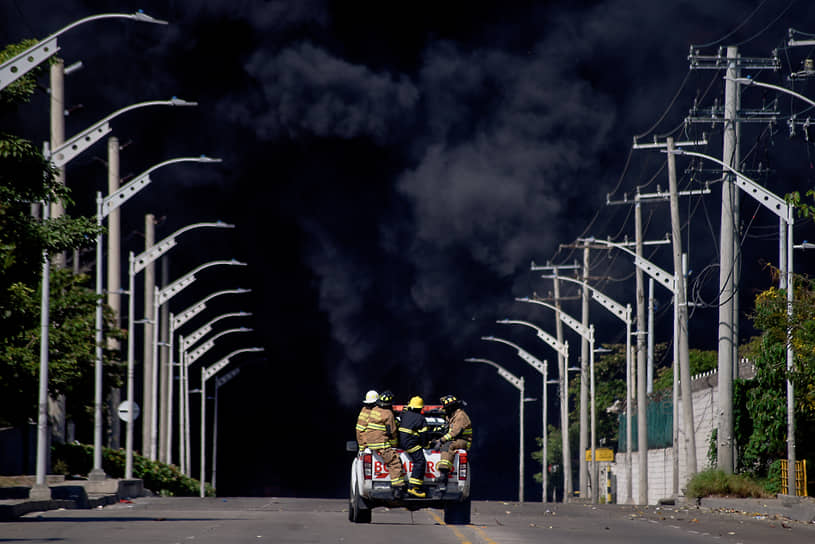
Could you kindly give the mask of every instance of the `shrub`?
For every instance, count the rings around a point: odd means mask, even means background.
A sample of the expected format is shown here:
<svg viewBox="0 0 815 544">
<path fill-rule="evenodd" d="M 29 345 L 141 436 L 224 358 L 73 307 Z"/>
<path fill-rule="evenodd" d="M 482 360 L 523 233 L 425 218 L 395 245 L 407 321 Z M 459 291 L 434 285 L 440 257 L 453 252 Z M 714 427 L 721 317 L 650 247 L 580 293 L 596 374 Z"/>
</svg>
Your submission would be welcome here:
<svg viewBox="0 0 815 544">
<path fill-rule="evenodd" d="M 689 482 L 685 493 L 690 497 L 699 498 L 709 496 L 727 496 L 744 498 L 751 497 L 759 498 L 771 496 L 761 484 L 745 476 L 728 474 L 718 469 L 710 469 L 697 473 Z"/>
<path fill-rule="evenodd" d="M 199 481 L 182 474 L 176 466 L 154 461 L 134 453 L 133 458 L 133 477 L 143 479 L 144 487 L 155 493 L 164 496 L 198 496 L 200 492 L 200 485 Z M 54 467 L 60 469 L 65 475 L 87 475 L 93 464 L 93 446 L 78 444 L 57 444 L 52 446 L 52 462 Z M 108 476 L 115 478 L 123 478 L 126 464 L 126 453 L 123 449 L 115 450 L 108 448 L 103 448 L 102 454 L 102 468 Z M 205 483 L 205 492 L 207 496 L 215 496 L 214 489 L 209 485 Z"/>
</svg>

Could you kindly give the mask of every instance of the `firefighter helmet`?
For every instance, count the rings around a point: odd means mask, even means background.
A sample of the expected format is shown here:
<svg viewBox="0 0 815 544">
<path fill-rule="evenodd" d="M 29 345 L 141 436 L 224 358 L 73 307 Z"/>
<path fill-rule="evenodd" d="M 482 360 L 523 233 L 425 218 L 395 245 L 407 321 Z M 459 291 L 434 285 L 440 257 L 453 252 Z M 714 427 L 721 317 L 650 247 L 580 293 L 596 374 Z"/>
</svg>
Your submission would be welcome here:
<svg viewBox="0 0 815 544">
<path fill-rule="evenodd" d="M 458 402 L 458 399 L 453 395 L 446 395 L 440 398 L 441 405 L 445 406 Z"/>
<path fill-rule="evenodd" d="M 373 404 L 378 400 L 379 396 L 379 394 L 374 390 L 369 390 L 366 394 L 364 399 L 363 402 L 365 404 Z"/>
<path fill-rule="evenodd" d="M 460 401 L 453 395 L 446 395 L 442 397 L 441 396 L 440 401 L 445 411 L 449 412 L 459 405 Z"/>
<path fill-rule="evenodd" d="M 418 411 L 422 410 L 424 406 L 424 402 L 421 396 L 415 396 L 410 399 L 408 404 L 408 408 Z"/>
<path fill-rule="evenodd" d="M 392 392 L 387 390 L 380 394 L 378 399 L 376 402 L 378 406 L 391 406 L 393 401 L 394 396 Z"/>
</svg>

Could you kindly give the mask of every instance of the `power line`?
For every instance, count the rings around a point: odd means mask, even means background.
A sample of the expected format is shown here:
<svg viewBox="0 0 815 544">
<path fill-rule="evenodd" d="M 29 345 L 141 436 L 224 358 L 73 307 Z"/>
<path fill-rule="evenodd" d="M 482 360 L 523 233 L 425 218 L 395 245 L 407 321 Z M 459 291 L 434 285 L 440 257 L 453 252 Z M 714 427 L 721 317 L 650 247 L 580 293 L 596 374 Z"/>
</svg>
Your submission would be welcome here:
<svg viewBox="0 0 815 544">
<path fill-rule="evenodd" d="M 713 46 L 718 44 L 729 38 L 733 35 L 739 30 L 766 4 L 767 0 L 762 0 L 762 2 L 749 14 L 743 19 L 741 23 L 728 33 L 724 36 L 718 39 L 711 42 L 705 44 L 695 45 L 691 46 L 691 48 L 704 48 Z"/>
</svg>

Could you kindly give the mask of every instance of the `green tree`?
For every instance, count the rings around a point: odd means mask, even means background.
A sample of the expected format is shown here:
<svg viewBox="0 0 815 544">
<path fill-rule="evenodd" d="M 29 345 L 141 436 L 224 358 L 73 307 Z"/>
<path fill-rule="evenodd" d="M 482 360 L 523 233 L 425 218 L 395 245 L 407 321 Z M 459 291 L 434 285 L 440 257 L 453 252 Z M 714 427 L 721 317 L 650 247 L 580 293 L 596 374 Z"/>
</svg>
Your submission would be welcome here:
<svg viewBox="0 0 815 544">
<path fill-rule="evenodd" d="M 740 452 L 740 469 L 762 477 L 767 475 L 774 460 L 786 457 L 787 419 L 786 380 L 791 379 L 796 393 L 794 411 L 796 425 L 795 442 L 798 459 L 811 457 L 815 443 L 813 436 L 815 429 L 815 282 L 802 276 L 794 276 L 794 298 L 792 319 L 788 319 L 786 291 L 772 287 L 756 296 L 753 318 L 754 327 L 762 333 L 748 344 L 747 351 L 755 366 L 755 379 L 737 381 L 735 400 L 737 408 L 735 416 L 736 437 Z M 794 355 L 792 371 L 788 371 L 786 357 L 788 327 L 791 332 Z"/>
<path fill-rule="evenodd" d="M 43 221 L 31 215 L 31 203 L 61 201 L 67 210 L 71 205 L 69 189 L 56 181 L 54 168 L 32 143 L 16 135 L 0 132 L 0 425 L 17 425 L 33 418 L 36 414 L 40 335 L 40 288 L 43 250 L 52 254 L 92 245 L 99 230 L 92 218 L 67 216 Z M 75 276 L 64 270 L 53 270 L 51 277 L 50 335 L 49 350 L 49 389 L 52 395 L 69 394 L 69 413 L 80 420 L 91 400 L 94 351 L 94 316 L 96 296 L 89 286 L 89 278 L 83 274 Z M 40 66 L 0 92 L 0 114 L 28 100 L 36 88 L 36 77 L 43 70 Z M 0 51 L 0 61 L 10 58 L 34 42 L 23 42 Z M 115 372 L 106 381 L 108 386 L 116 385 Z M 110 353 L 106 353 L 108 365 L 115 365 Z M 112 321 L 108 310 L 106 323 L 109 328 Z M 113 336 L 121 337 L 121 331 L 109 331 Z"/>
</svg>

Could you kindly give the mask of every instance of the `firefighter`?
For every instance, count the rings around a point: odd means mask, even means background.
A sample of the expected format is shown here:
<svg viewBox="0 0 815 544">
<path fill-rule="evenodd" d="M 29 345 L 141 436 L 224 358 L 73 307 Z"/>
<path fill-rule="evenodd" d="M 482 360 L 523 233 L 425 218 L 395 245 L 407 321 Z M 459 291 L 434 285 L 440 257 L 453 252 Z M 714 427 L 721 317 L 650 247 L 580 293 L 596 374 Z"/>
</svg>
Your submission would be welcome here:
<svg viewBox="0 0 815 544">
<path fill-rule="evenodd" d="M 395 416 L 392 409 L 393 394 L 389 391 L 385 391 L 380 394 L 375 407 L 371 410 L 364 438 L 367 447 L 375 452 L 380 456 L 387 467 L 389 474 L 394 498 L 399 499 L 403 498 L 405 485 L 403 468 L 400 457 L 395 448 L 398 444 L 398 429 Z"/>
<path fill-rule="evenodd" d="M 446 415 L 447 425 L 447 431 L 440 439 L 441 458 L 437 466 L 440 474 L 436 481 L 438 485 L 438 490 L 442 492 L 446 491 L 449 473 L 452 468 L 456 450 L 460 449 L 469 450 L 472 444 L 472 424 L 470 418 L 463 408 L 466 404 L 453 395 L 444 395 L 440 400 Z"/>
<path fill-rule="evenodd" d="M 424 406 L 424 402 L 421 396 L 413 396 L 402 413 L 399 428 L 399 447 L 405 451 L 411 459 L 413 466 L 408 482 L 407 494 L 417 498 L 426 498 L 427 494 L 423 489 L 426 461 L 423 449 L 428 445 L 426 419 L 421 413 Z"/>
<path fill-rule="evenodd" d="M 378 393 L 374 389 L 367 392 L 363 401 L 363 405 L 359 413 L 355 429 L 356 429 L 356 438 L 359 448 L 360 453 L 366 448 L 365 433 L 367 426 L 370 413 L 376 402 L 379 397 Z"/>
</svg>

